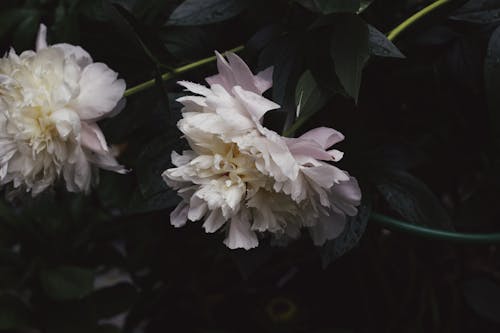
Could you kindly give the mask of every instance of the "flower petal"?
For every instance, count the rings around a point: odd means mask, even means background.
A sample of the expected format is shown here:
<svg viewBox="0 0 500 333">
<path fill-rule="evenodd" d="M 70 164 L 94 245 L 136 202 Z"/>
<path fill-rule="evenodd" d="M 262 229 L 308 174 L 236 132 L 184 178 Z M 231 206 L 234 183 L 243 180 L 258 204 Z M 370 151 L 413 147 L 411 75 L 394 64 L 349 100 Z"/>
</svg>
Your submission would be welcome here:
<svg viewBox="0 0 500 333">
<path fill-rule="evenodd" d="M 310 140 L 318 143 L 324 150 L 339 142 L 344 140 L 344 135 L 341 133 L 331 128 L 323 127 L 318 127 L 307 132 L 300 136 L 299 139 Z"/>
<path fill-rule="evenodd" d="M 82 120 L 91 120 L 96 121 L 112 111 L 122 97 L 125 90 L 125 82 L 121 79 L 117 79 L 118 74 L 102 63 L 94 63 L 84 68 L 80 81 L 80 92 L 75 102 L 76 106 L 75 108 L 78 112 Z"/>
<path fill-rule="evenodd" d="M 40 24 L 39 29 L 36 40 L 36 51 L 39 51 L 40 49 L 47 48 L 46 33 L 47 35 L 47 28 L 44 24 Z"/>
<path fill-rule="evenodd" d="M 104 135 L 96 123 L 88 123 L 82 120 L 81 125 L 81 142 L 82 146 L 97 153 L 107 153 L 109 150 Z"/>
<path fill-rule="evenodd" d="M 258 93 L 261 94 L 268 90 L 268 89 L 272 87 L 273 81 L 272 79 L 273 75 L 273 67 L 268 67 L 268 68 L 258 73 L 254 78 L 254 84 L 256 87 Z"/>
<path fill-rule="evenodd" d="M 253 248 L 258 246 L 258 240 L 256 234 L 251 230 L 250 225 L 248 213 L 245 209 L 238 214 L 232 217 L 230 222 L 229 231 L 227 237 L 224 241 L 224 244 L 231 249 L 242 248 L 246 250 Z"/>
<path fill-rule="evenodd" d="M 175 227 L 180 227 L 184 226 L 187 222 L 188 216 L 189 206 L 186 202 L 182 201 L 176 207 L 171 213 L 170 216 L 170 223 Z"/>
</svg>

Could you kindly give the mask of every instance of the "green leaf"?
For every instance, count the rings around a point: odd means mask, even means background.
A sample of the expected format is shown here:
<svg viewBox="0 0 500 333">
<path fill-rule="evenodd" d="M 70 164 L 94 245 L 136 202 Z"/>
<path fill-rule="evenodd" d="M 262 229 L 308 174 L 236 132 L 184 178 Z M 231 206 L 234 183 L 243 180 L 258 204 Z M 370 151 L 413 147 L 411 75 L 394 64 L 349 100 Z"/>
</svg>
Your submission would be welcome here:
<svg viewBox="0 0 500 333">
<path fill-rule="evenodd" d="M 328 97 L 325 93 L 322 92 L 317 82 L 312 75 L 311 71 L 307 70 L 301 76 L 297 84 L 295 92 L 295 103 L 297 106 L 297 118 L 302 118 L 300 119 L 308 118 L 318 111 L 326 104 Z"/>
<path fill-rule="evenodd" d="M 317 7 L 321 13 L 326 15 L 334 13 L 356 13 L 360 8 L 360 0 L 314 0 Z"/>
<path fill-rule="evenodd" d="M 381 32 L 374 27 L 368 24 L 369 36 L 369 48 L 370 54 L 383 57 L 406 58 L 397 47 Z"/>
<path fill-rule="evenodd" d="M 50 297 L 56 300 L 66 300 L 79 299 L 90 293 L 93 289 L 94 275 L 93 271 L 79 267 L 73 266 L 61 266 L 56 268 L 42 270 L 40 274 L 40 280 L 45 293 Z"/>
<path fill-rule="evenodd" d="M 477 278 L 464 282 L 464 294 L 467 304 L 478 314 L 483 317 L 500 324 L 500 286 L 489 279 L 483 278 Z"/>
<path fill-rule="evenodd" d="M 131 41 L 137 48 L 142 51 L 144 55 L 151 63 L 152 67 L 156 67 L 160 62 L 155 55 L 146 44 L 141 37 L 137 27 L 138 23 L 133 14 L 123 7 L 117 4 L 114 4 L 107 0 L 103 2 L 103 6 L 109 17 L 118 30 L 126 39 Z"/>
<path fill-rule="evenodd" d="M 331 55 L 335 65 L 335 70 L 346 92 L 357 101 L 360 87 L 363 67 L 369 56 L 369 46 L 368 39 L 369 35 L 368 28 L 365 22 L 355 15 L 339 16 L 334 28 L 331 39 Z"/>
<path fill-rule="evenodd" d="M 392 209 L 394 210 L 408 222 L 414 224 L 428 226 L 442 229 L 453 230 L 453 226 L 449 216 L 439 200 L 425 184 L 407 172 L 396 170 L 387 170 L 382 173 L 375 176 L 374 181 L 378 190 Z"/>
<path fill-rule="evenodd" d="M 175 9 L 170 16 L 166 24 L 171 25 L 187 26 L 188 25 L 201 25 L 219 22 L 229 19 L 241 13 L 250 3 L 249 1 L 241 0 L 186 0 Z"/>
<path fill-rule="evenodd" d="M 28 307 L 22 300 L 15 296 L 10 294 L 2 294 L 0 297 L 0 330 L 14 330 L 24 328 L 29 328 L 31 321 L 31 316 L 30 311 Z"/>
<path fill-rule="evenodd" d="M 497 141 L 500 141 L 500 95 L 498 92 L 500 85 L 500 25 L 493 32 L 490 38 L 484 63 L 484 75 L 486 95 L 487 102 L 493 129 L 494 136 Z"/>
<path fill-rule="evenodd" d="M 335 239 L 327 242 L 322 246 L 321 251 L 322 266 L 325 268 L 332 262 L 354 248 L 359 242 L 366 229 L 372 210 L 371 198 L 369 196 L 363 195 L 363 200 L 361 204 L 358 208 L 358 214 L 353 217 L 349 217 L 344 231 Z"/>
<path fill-rule="evenodd" d="M 471 0 L 455 12 L 450 18 L 456 20 L 474 23 L 483 24 L 488 24 L 500 22 L 500 6 L 498 0 Z"/>
</svg>

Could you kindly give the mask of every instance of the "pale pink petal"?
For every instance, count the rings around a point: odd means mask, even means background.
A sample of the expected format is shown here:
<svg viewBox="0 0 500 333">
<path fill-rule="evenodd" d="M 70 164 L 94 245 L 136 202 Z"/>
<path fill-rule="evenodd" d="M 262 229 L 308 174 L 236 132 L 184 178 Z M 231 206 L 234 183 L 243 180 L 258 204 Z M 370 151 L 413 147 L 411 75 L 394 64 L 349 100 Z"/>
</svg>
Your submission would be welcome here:
<svg viewBox="0 0 500 333">
<path fill-rule="evenodd" d="M 217 66 L 219 74 L 206 79 L 207 82 L 211 85 L 215 84 L 219 84 L 224 87 L 228 91 L 230 91 L 232 87 L 236 85 L 232 71 L 232 70 L 229 64 L 226 60 L 219 52 L 215 51 L 216 56 L 217 60 Z"/>
<path fill-rule="evenodd" d="M 257 89 L 254 82 L 255 82 L 253 74 L 245 62 L 239 57 L 233 53 L 227 53 L 227 59 L 228 57 L 230 67 L 234 78 L 235 84 L 239 86 L 248 91 L 251 91 L 255 93 L 261 93 Z"/>
<path fill-rule="evenodd" d="M 329 149 L 328 153 L 332 158 L 334 162 L 340 161 L 343 157 L 344 153 L 338 150 L 334 149 L 330 150 Z"/>
<path fill-rule="evenodd" d="M 322 148 L 326 149 L 339 142 L 344 140 L 344 135 L 341 133 L 333 129 L 325 127 L 320 127 L 311 130 L 305 133 L 299 137 L 299 139 L 310 140 L 316 142 L 321 145 Z"/>
<path fill-rule="evenodd" d="M 326 188 L 330 188 L 336 183 L 345 181 L 349 180 L 349 176 L 345 172 L 338 168 L 334 166 L 329 164 L 323 163 L 322 165 L 313 167 L 305 167 L 301 169 L 304 174 L 310 179 L 322 187 Z"/>
<path fill-rule="evenodd" d="M 262 94 L 270 88 L 271 88 L 273 83 L 272 79 L 273 75 L 273 67 L 268 67 L 268 68 L 260 72 L 255 76 L 254 77 L 254 84 L 256 88 L 258 93 Z"/>
<path fill-rule="evenodd" d="M 311 157 L 320 160 L 334 160 L 331 154 L 325 150 L 316 142 L 310 141 L 312 140 L 294 139 L 293 138 L 286 141 L 291 153 L 295 156 L 299 155 L 304 156 Z"/>
<path fill-rule="evenodd" d="M 240 86 L 235 86 L 232 90 L 233 93 L 238 99 L 249 113 L 254 121 L 259 121 L 263 117 L 265 113 L 271 110 L 280 108 L 280 105 L 273 102 L 269 100 L 262 96 L 252 92 L 244 90 Z"/>
<path fill-rule="evenodd" d="M 357 208 L 355 208 L 361 204 L 362 193 L 357 181 L 354 177 L 350 177 L 348 181 L 344 181 L 334 185 L 331 190 L 331 201 L 335 207 L 344 212 L 349 216 L 353 216 L 357 214 Z"/>
</svg>

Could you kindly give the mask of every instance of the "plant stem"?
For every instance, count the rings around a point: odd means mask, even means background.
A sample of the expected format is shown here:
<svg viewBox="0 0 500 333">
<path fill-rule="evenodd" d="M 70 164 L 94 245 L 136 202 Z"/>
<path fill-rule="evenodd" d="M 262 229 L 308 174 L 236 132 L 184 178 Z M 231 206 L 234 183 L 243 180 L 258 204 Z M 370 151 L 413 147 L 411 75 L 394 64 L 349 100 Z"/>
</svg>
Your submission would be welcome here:
<svg viewBox="0 0 500 333">
<path fill-rule="evenodd" d="M 191 70 L 212 62 L 216 60 L 216 56 L 211 56 L 186 65 L 175 69 L 169 72 L 167 72 L 161 75 L 161 79 L 164 81 L 168 80 L 180 74 Z M 123 97 L 127 97 L 134 94 L 147 89 L 155 85 L 155 79 L 150 80 L 142 83 L 132 87 L 126 90 Z M 236 47 L 223 53 L 232 52 L 238 52 L 244 49 L 244 45 L 239 45 L 241 46 Z"/>
<path fill-rule="evenodd" d="M 371 219 L 390 229 L 391 229 L 425 237 L 425 238 L 439 240 L 462 243 L 500 243 L 500 233 L 462 233 L 442 230 L 416 225 L 405 222 L 377 213 L 372 213 Z"/>
<path fill-rule="evenodd" d="M 389 40 L 393 41 L 397 36 L 420 19 L 428 14 L 434 10 L 452 1 L 450 0 L 438 0 L 425 7 L 404 21 L 391 31 L 389 33 L 387 37 Z"/>
</svg>

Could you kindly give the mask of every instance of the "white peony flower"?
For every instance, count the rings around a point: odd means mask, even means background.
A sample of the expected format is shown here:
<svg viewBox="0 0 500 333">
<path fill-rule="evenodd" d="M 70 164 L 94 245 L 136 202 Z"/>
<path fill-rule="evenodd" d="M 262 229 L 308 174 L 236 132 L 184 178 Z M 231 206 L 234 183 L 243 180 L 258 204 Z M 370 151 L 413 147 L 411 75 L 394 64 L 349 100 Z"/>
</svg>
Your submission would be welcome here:
<svg viewBox="0 0 500 333">
<path fill-rule="evenodd" d="M 98 120 L 119 112 L 124 105 L 121 101 L 125 88 L 125 81 L 116 78 L 118 74 L 102 63 L 94 63 L 89 54 L 80 47 L 67 44 L 59 44 L 48 46 L 46 42 L 46 27 L 41 24 L 36 44 L 36 51 L 26 51 L 18 55 L 12 50 L 0 60 L 0 185 L 12 182 L 14 188 L 20 187 L 36 195 L 51 185 L 62 175 L 69 191 L 75 192 L 88 191 L 92 181 L 92 170 L 97 167 L 121 173 L 127 172 L 116 160 L 112 150 L 107 144 L 104 136 L 97 124 Z"/>
<path fill-rule="evenodd" d="M 277 104 L 263 97 L 262 93 L 272 86 L 272 70 L 268 69 L 254 76 L 244 62 L 234 54 L 228 54 L 228 62 L 217 52 L 218 75 L 207 78 L 210 88 L 190 82 L 182 81 L 178 83 L 197 96 L 185 96 L 178 99 L 183 105 L 183 116 L 177 126 L 184 134 L 192 150 L 172 154 L 172 161 L 175 167 L 164 171 L 163 177 L 167 184 L 177 190 L 183 201 L 171 212 L 171 223 L 177 227 L 183 226 L 188 220 L 194 221 L 203 220 L 203 227 L 208 234 L 223 228 L 228 233 L 224 243 L 230 248 L 249 249 L 258 246 L 258 234 L 267 232 L 277 237 L 299 237 L 301 227 L 308 227 L 315 244 L 319 245 L 338 236 L 344 227 L 348 216 L 355 215 L 361 198 L 361 192 L 355 179 L 328 162 L 337 162 L 343 156 L 339 150 L 326 150 L 343 139 L 342 134 L 330 128 L 318 128 L 310 131 L 298 138 L 285 138 L 261 125 L 262 118 L 269 110 L 280 108 Z"/>
</svg>

